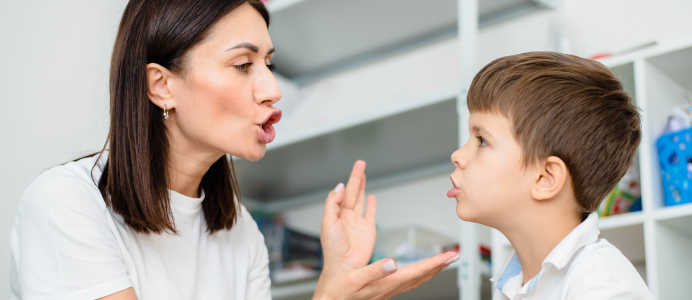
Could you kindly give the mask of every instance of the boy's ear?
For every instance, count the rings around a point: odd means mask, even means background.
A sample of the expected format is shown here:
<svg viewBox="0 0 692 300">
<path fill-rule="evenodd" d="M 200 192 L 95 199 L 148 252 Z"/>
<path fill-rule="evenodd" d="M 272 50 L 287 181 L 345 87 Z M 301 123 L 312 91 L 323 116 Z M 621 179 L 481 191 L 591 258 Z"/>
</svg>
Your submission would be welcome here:
<svg viewBox="0 0 692 300">
<path fill-rule="evenodd" d="M 539 162 L 537 169 L 537 173 L 531 189 L 531 196 L 536 200 L 545 200 L 552 199 L 560 193 L 565 185 L 565 183 L 569 178 L 568 170 L 563 160 L 555 156 L 550 156 L 542 162 Z"/>
<path fill-rule="evenodd" d="M 149 100 L 159 107 L 163 109 L 165 103 L 167 109 L 172 109 L 176 107 L 176 102 L 171 91 L 172 80 L 176 76 L 166 68 L 156 63 L 150 63 L 146 65 L 147 86 L 148 90 L 147 91 Z"/>
</svg>

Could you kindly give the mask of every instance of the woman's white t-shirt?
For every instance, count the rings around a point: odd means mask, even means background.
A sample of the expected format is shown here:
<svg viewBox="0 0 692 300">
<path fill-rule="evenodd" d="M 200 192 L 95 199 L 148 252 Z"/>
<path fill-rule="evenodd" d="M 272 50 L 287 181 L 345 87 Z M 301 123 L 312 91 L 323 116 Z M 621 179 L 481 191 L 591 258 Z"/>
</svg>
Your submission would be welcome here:
<svg viewBox="0 0 692 300">
<path fill-rule="evenodd" d="M 210 235 L 206 230 L 206 225 L 201 206 L 204 196 L 192 199 L 171 190 L 171 206 L 178 234 L 147 235 L 136 233 L 123 223 L 122 218 L 108 209 L 96 185 L 101 174 L 101 167 L 105 161 L 105 153 L 98 167 L 91 170 L 97 157 L 90 157 L 53 168 L 40 176 L 29 186 L 23 195 L 11 234 L 10 299 L 97 299 L 133 286 L 139 300 L 154 299 L 271 299 L 267 252 L 262 235 L 246 209 L 242 206 L 238 220 L 231 230 L 220 231 Z"/>
</svg>

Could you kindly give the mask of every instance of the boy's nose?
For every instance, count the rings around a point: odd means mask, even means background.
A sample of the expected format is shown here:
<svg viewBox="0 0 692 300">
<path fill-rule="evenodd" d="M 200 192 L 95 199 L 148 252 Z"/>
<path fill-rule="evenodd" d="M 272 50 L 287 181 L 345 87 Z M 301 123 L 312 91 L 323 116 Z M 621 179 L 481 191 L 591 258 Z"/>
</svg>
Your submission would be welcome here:
<svg viewBox="0 0 692 300">
<path fill-rule="evenodd" d="M 466 161 L 463 156 L 463 148 L 460 148 L 452 154 L 451 159 L 455 166 L 463 170 L 464 169 L 466 168 Z"/>
</svg>

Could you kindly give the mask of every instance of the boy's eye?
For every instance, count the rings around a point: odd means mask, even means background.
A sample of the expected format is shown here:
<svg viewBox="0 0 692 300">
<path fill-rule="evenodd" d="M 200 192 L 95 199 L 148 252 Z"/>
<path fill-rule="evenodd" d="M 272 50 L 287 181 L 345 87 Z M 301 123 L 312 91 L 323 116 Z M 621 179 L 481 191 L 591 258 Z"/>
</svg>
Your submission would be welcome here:
<svg viewBox="0 0 692 300">
<path fill-rule="evenodd" d="M 249 72 L 250 68 L 253 64 L 252 62 L 247 62 L 249 63 L 246 63 L 234 66 L 236 68 L 240 71 L 240 72 L 245 73 Z"/>
<path fill-rule="evenodd" d="M 480 136 L 476 136 L 477 140 L 478 139 L 480 146 L 480 147 L 487 146 L 487 142 Z"/>
</svg>

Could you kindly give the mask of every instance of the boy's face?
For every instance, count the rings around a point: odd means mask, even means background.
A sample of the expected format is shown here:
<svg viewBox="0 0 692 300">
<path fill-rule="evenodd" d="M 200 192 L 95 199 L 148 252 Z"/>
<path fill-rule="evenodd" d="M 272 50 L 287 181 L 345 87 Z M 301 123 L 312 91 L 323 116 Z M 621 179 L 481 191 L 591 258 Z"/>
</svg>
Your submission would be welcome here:
<svg viewBox="0 0 692 300">
<path fill-rule="evenodd" d="M 463 147 L 452 154 L 452 161 L 456 167 L 451 179 L 455 187 L 448 193 L 448 197 L 454 197 L 457 201 L 456 212 L 461 219 L 486 225 L 496 228 L 526 207 L 527 200 L 531 199 L 530 189 L 532 181 L 530 175 L 522 166 L 522 149 L 513 136 L 511 124 L 507 118 L 499 114 L 479 113 L 470 113 L 469 124 L 471 138 Z"/>
</svg>

